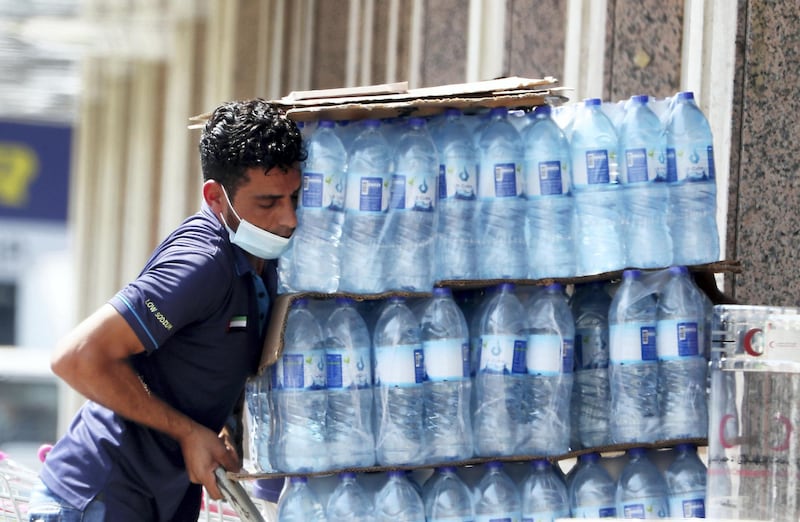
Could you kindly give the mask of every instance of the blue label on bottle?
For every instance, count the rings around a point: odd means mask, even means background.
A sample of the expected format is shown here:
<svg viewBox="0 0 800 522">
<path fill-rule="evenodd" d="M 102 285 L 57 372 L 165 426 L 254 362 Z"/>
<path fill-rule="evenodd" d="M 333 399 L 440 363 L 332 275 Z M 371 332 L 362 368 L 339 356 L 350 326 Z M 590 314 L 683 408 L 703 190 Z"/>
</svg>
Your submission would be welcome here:
<svg viewBox="0 0 800 522">
<path fill-rule="evenodd" d="M 589 150 L 585 152 L 587 184 L 608 184 L 610 180 L 609 170 L 608 151 L 603 148 L 598 150 Z"/>
<path fill-rule="evenodd" d="M 527 347 L 526 341 L 511 335 L 482 335 L 481 340 L 480 371 L 489 373 L 518 374 L 527 374 L 527 369 L 526 361 Z"/>
<path fill-rule="evenodd" d="M 438 188 L 439 199 L 453 198 L 455 199 L 474 200 L 477 195 L 477 165 L 471 162 L 468 157 L 464 157 L 456 155 L 451 155 L 445 158 L 445 163 L 440 165 L 439 176 L 439 190 Z"/>
<path fill-rule="evenodd" d="M 370 348 L 353 348 L 348 350 L 340 349 L 328 349 L 326 356 L 327 378 L 327 389 L 363 389 L 371 387 L 371 377 L 372 373 Z"/>
<path fill-rule="evenodd" d="M 425 379 L 425 361 L 423 349 L 418 344 L 375 346 L 375 386 L 395 386 L 400 387 L 421 384 Z"/>
<path fill-rule="evenodd" d="M 708 171 L 708 175 L 709 179 L 715 179 L 715 168 L 713 150 L 713 146 L 709 145 L 706 149 L 707 155 Z"/>
<path fill-rule="evenodd" d="M 601 508 L 598 510 L 598 514 L 599 518 L 612 518 L 616 517 L 616 508 L 614 507 L 604 507 L 606 508 Z"/>
<path fill-rule="evenodd" d="M 699 355 L 699 332 L 698 323 L 693 321 L 664 320 L 660 320 L 657 324 L 658 356 L 661 359 L 673 359 L 683 357 L 691 357 Z"/>
<path fill-rule="evenodd" d="M 444 164 L 439 164 L 438 195 L 439 200 L 447 198 L 447 190 L 446 167 Z"/>
<path fill-rule="evenodd" d="M 542 195 L 559 195 L 563 193 L 562 170 L 561 161 L 556 160 L 552 161 L 539 162 L 539 193 Z"/>
<path fill-rule="evenodd" d="M 325 359 L 322 352 L 314 353 L 298 353 L 284 354 L 281 360 L 282 370 L 282 387 L 286 389 L 307 389 L 311 390 L 322 389 L 326 388 L 326 370 Z"/>
<path fill-rule="evenodd" d="M 626 182 L 632 183 L 648 181 L 648 161 L 647 150 L 644 148 L 638 148 L 636 149 L 627 149 L 625 152 L 625 162 L 627 177 Z"/>
<path fill-rule="evenodd" d="M 636 323 L 626 323 L 624 324 L 611 324 L 609 331 L 610 336 L 609 347 L 611 361 L 623 364 L 633 364 L 657 360 L 656 325 Z"/>
<path fill-rule="evenodd" d="M 377 212 L 383 211 L 383 179 L 379 177 L 362 177 L 360 181 L 359 204 L 358 208 L 362 211 Z"/>
<path fill-rule="evenodd" d="M 674 182 L 678 180 L 677 169 L 676 156 L 674 148 L 666 148 L 666 180 L 669 182 Z"/>
<path fill-rule="evenodd" d="M 307 208 L 321 208 L 323 204 L 323 175 L 318 173 L 308 172 L 303 172 L 303 184 L 301 206 Z"/>
<path fill-rule="evenodd" d="M 630 519 L 645 519 L 645 508 L 643 504 L 628 504 L 623 506 L 623 518 Z"/>
<path fill-rule="evenodd" d="M 574 368 L 574 343 L 572 339 L 564 339 L 562 345 L 562 373 L 572 373 Z"/>
<path fill-rule="evenodd" d="M 406 177 L 403 175 L 394 174 L 392 177 L 392 181 L 390 201 L 389 208 L 394 209 L 405 209 L 406 195 Z"/>
<path fill-rule="evenodd" d="M 656 328 L 652 326 L 645 327 L 642 327 L 640 331 L 641 347 L 641 361 L 653 361 L 657 360 Z"/>
<path fill-rule="evenodd" d="M 514 163 L 494 164 L 494 183 L 495 197 L 516 197 L 518 194 L 517 190 L 516 167 Z"/>
</svg>

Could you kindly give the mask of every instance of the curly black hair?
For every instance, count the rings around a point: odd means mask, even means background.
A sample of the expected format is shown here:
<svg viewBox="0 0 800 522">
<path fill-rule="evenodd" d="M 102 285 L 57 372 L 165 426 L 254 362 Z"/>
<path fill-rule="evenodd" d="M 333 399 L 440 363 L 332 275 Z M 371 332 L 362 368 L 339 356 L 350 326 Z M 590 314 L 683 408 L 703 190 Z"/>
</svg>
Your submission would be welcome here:
<svg viewBox="0 0 800 522">
<path fill-rule="evenodd" d="M 299 129 L 295 123 L 281 110 L 263 99 L 257 98 L 253 100 L 228 102 L 216 108 L 206 123 L 200 140 L 199 147 L 203 177 L 204 181 L 214 180 L 223 185 L 233 199 L 237 187 L 244 181 L 246 169 L 253 167 L 263 167 L 266 172 L 274 167 L 287 168 L 305 160 L 306 154 Z"/>
</svg>

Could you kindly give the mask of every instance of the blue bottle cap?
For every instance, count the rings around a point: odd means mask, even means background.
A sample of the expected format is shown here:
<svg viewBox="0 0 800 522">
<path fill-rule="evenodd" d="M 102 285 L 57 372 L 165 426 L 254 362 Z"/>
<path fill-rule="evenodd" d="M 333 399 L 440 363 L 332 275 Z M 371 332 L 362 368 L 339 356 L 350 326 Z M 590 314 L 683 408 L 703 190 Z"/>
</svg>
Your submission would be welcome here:
<svg viewBox="0 0 800 522">
<path fill-rule="evenodd" d="M 489 117 L 496 116 L 507 116 L 508 112 L 508 108 L 504 107 L 495 107 L 490 110 Z"/>
<path fill-rule="evenodd" d="M 668 270 L 670 274 L 680 275 L 684 275 L 689 273 L 688 268 L 685 266 L 673 266 L 668 269 Z"/>
<path fill-rule="evenodd" d="M 355 479 L 356 475 L 355 472 L 348 471 L 344 471 L 339 473 L 339 478 L 342 479 Z"/>
<path fill-rule="evenodd" d="M 308 304 L 308 298 L 299 298 L 295 300 L 291 303 L 291 308 L 295 309 L 299 309 L 306 308 Z"/>
<path fill-rule="evenodd" d="M 413 117 L 408 119 L 408 125 L 416 127 L 423 126 L 427 123 L 426 122 L 425 119 L 418 117 Z"/>
<path fill-rule="evenodd" d="M 318 127 L 323 128 L 333 128 L 335 123 L 331 120 L 325 119 L 318 121 Z"/>
<path fill-rule="evenodd" d="M 696 452 L 696 445 L 689 443 L 680 443 L 676 445 L 675 445 L 674 449 L 678 451 L 692 452 Z"/>
<path fill-rule="evenodd" d="M 366 127 L 376 127 L 376 128 L 380 126 L 380 121 L 376 119 L 365 119 L 367 120 L 363 120 L 362 124 Z"/>
<path fill-rule="evenodd" d="M 406 472 L 402 470 L 391 470 L 389 471 L 388 472 L 388 476 L 391 477 L 399 477 L 401 478 L 406 476 Z"/>
<path fill-rule="evenodd" d="M 552 110 L 551 106 L 544 104 L 546 105 L 541 105 L 536 107 L 533 113 L 534 115 L 539 116 L 547 116 L 551 115 L 552 111 Z"/>
<path fill-rule="evenodd" d="M 599 453 L 593 452 L 590 453 L 582 454 L 578 457 L 579 461 L 588 462 L 597 462 L 600 458 L 600 457 Z"/>
<path fill-rule="evenodd" d="M 630 456 L 638 457 L 639 456 L 644 456 L 646 452 L 646 449 L 642 447 L 634 447 L 627 450 L 627 454 Z"/>
<path fill-rule="evenodd" d="M 442 466 L 435 469 L 440 473 L 455 473 L 457 469 L 453 466 Z"/>
<path fill-rule="evenodd" d="M 434 287 L 432 292 L 434 297 L 447 297 L 452 296 L 452 292 L 450 288 L 446 287 Z"/>
<path fill-rule="evenodd" d="M 290 478 L 290 482 L 293 483 L 300 483 L 304 484 L 308 481 L 307 477 L 303 476 L 294 476 Z"/>
<path fill-rule="evenodd" d="M 503 467 L 503 463 L 499 461 L 490 461 L 485 464 L 486 468 L 491 469 L 489 470 L 502 469 Z"/>
<path fill-rule="evenodd" d="M 253 495 L 257 498 L 265 500 L 269 502 L 276 503 L 278 500 L 285 481 L 282 477 L 278 479 L 258 479 L 253 482 Z"/>
<path fill-rule="evenodd" d="M 649 102 L 649 96 L 647 95 L 632 95 L 630 99 L 632 102 L 646 104 Z"/>
<path fill-rule="evenodd" d="M 545 459 L 538 459 L 532 461 L 531 464 L 534 469 L 541 470 L 547 469 L 551 467 L 551 465 L 549 461 Z"/>
<path fill-rule="evenodd" d="M 448 107 L 444 112 L 444 116 L 459 116 L 463 114 L 463 113 L 460 109 L 452 107 Z"/>
<path fill-rule="evenodd" d="M 588 107 L 593 106 L 599 106 L 602 104 L 602 100 L 599 98 L 588 98 L 584 100 L 584 105 Z"/>
<path fill-rule="evenodd" d="M 637 279 L 642 276 L 640 275 L 642 274 L 641 270 L 635 269 L 626 269 L 628 270 L 624 270 L 622 275 L 624 279 Z"/>
<path fill-rule="evenodd" d="M 515 287 L 514 283 L 500 283 L 500 284 L 496 286 L 496 289 L 500 291 L 513 292 L 515 288 Z"/>
<path fill-rule="evenodd" d="M 354 303 L 354 299 L 349 297 L 344 296 L 340 296 L 335 298 L 335 304 L 340 305 L 350 305 Z"/>
<path fill-rule="evenodd" d="M 399 296 L 395 295 L 397 296 L 391 296 L 388 301 L 388 302 L 393 304 L 400 303 L 405 303 L 407 299 L 403 296 Z"/>
<path fill-rule="evenodd" d="M 683 91 L 678 93 L 677 98 L 679 100 L 694 100 L 694 96 L 692 91 Z"/>
<path fill-rule="evenodd" d="M 563 290 L 563 286 L 561 283 L 557 282 L 553 282 L 553 283 L 547 285 L 546 288 L 549 291 L 562 292 Z"/>
</svg>

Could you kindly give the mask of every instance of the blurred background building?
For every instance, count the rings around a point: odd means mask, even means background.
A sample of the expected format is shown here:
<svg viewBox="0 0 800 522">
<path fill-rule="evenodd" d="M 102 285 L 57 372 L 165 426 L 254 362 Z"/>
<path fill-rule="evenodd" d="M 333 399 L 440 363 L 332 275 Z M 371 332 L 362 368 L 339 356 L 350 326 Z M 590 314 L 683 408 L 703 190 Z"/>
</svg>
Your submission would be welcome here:
<svg viewBox="0 0 800 522">
<path fill-rule="evenodd" d="M 279 98 L 291 91 L 407 81 L 411 88 L 511 76 L 558 78 L 574 102 L 591 96 L 614 102 L 641 93 L 661 98 L 692 89 L 713 127 L 718 176 L 718 218 L 724 258 L 741 260 L 743 272 L 720 277 L 726 293 L 749 304 L 797 305 L 800 292 L 796 256 L 800 231 L 796 105 L 795 91 L 800 71 L 800 20 L 797 3 L 749 0 L 332 0 L 0 0 L 0 345 L 10 346 L 0 350 L 0 448 L 16 440 L 53 440 L 83 399 L 71 393 L 58 394 L 46 364 L 58 336 L 99 306 L 138 273 L 156 244 L 183 219 L 199 208 L 201 179 L 197 151 L 198 130 L 189 130 L 190 116 L 205 113 L 226 100 L 254 97 Z M 28 402 L 8 393 L 11 370 L 37 375 Z M 47 413 L 47 422 L 20 431 L 25 411 Z"/>
</svg>

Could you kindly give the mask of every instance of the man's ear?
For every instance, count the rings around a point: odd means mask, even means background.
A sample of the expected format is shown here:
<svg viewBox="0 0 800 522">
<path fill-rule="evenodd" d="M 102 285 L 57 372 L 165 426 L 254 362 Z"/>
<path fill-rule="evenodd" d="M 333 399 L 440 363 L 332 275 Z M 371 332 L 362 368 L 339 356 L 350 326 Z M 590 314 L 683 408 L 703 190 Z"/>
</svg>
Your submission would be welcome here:
<svg viewBox="0 0 800 522">
<path fill-rule="evenodd" d="M 202 190 L 203 198 L 212 210 L 215 215 L 218 215 L 225 210 L 226 206 L 225 197 L 222 191 L 222 187 L 216 180 L 209 180 L 204 182 Z"/>
</svg>

